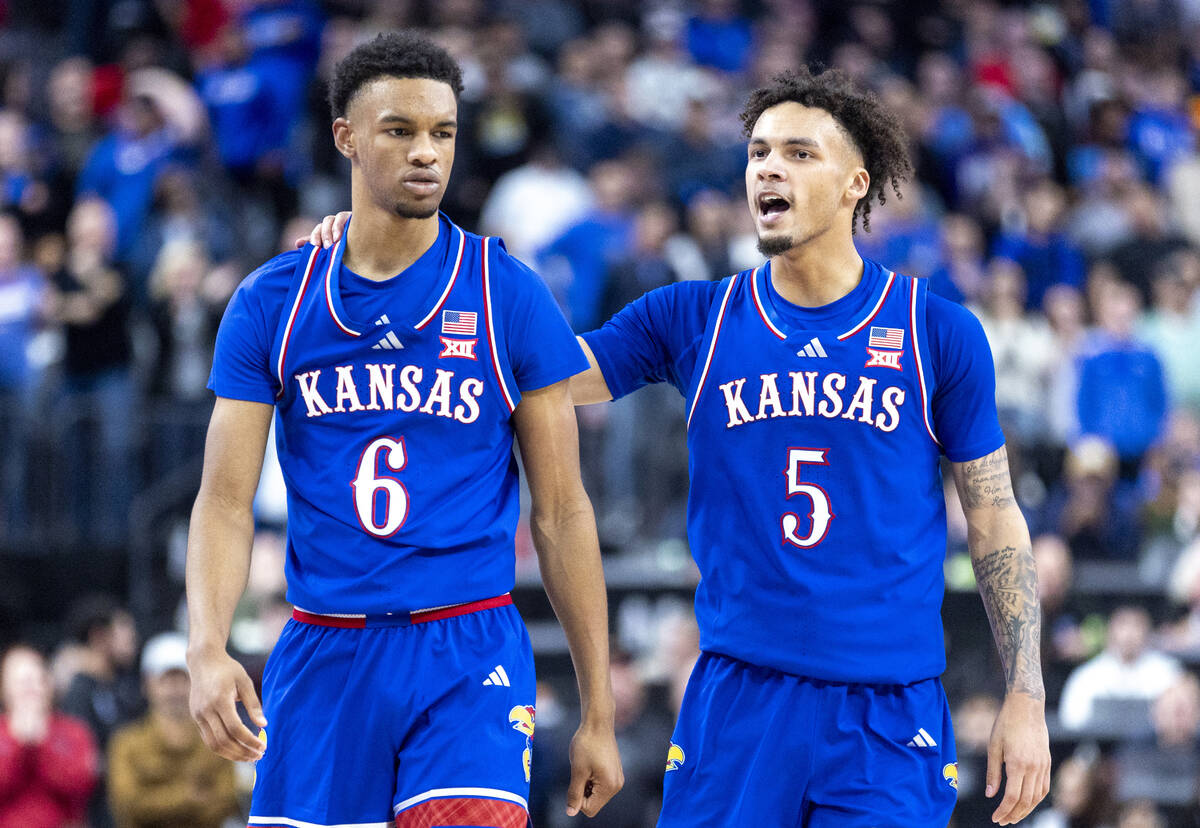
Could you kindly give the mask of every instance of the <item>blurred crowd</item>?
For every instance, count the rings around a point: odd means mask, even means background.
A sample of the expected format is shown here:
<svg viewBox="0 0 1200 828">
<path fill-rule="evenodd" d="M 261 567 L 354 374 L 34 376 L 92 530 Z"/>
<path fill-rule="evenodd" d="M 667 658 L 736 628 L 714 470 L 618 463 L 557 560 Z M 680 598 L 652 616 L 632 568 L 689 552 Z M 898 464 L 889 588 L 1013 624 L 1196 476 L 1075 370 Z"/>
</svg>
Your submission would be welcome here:
<svg viewBox="0 0 1200 828">
<path fill-rule="evenodd" d="M 243 808 L 248 774 L 205 755 L 186 719 L 186 675 L 176 638 L 137 636 L 178 626 L 181 542 L 212 400 L 205 388 L 220 313 L 240 277 L 349 202 L 347 163 L 333 149 L 323 88 L 333 65 L 379 29 L 418 26 L 451 51 L 465 69 L 457 158 L 443 209 L 462 226 L 505 238 L 509 250 L 541 272 L 577 331 L 590 329 L 642 292 L 682 279 L 718 279 L 759 262 L 745 201 L 739 110 L 747 92 L 777 72 L 810 61 L 841 68 L 899 112 L 910 136 L 915 175 L 855 236 L 863 255 L 914 276 L 979 315 L 994 350 L 999 405 L 1019 500 L 1033 529 L 1045 617 L 1043 646 L 1056 764 L 1052 794 L 1030 821 L 1038 828 L 1155 828 L 1200 825 L 1200 361 L 1200 0 L 833 2 L 802 0 L 0 0 L 0 567 L 64 554 L 143 574 L 155 611 L 91 597 L 85 577 L 56 587 L 73 610 L 34 624 L 37 589 L 16 575 L 0 576 L 0 644 L 11 645 L 0 669 L 0 826 L 220 824 Z M 580 410 L 582 456 L 606 554 L 678 564 L 688 478 L 680 401 L 672 389 L 652 388 L 619 403 Z M 652 825 L 671 720 L 696 644 L 687 613 L 653 613 L 653 630 L 618 630 L 614 682 L 628 785 L 596 825 Z M 955 708 L 960 753 L 959 826 L 984 825 L 983 764 L 1001 676 L 974 588 L 951 484 L 946 689 Z M 259 667 L 289 611 L 281 593 L 278 479 L 264 482 L 252 588 L 240 611 L 232 648 Z M 540 690 L 533 807 L 539 825 L 558 825 L 571 685 L 550 674 Z"/>
</svg>

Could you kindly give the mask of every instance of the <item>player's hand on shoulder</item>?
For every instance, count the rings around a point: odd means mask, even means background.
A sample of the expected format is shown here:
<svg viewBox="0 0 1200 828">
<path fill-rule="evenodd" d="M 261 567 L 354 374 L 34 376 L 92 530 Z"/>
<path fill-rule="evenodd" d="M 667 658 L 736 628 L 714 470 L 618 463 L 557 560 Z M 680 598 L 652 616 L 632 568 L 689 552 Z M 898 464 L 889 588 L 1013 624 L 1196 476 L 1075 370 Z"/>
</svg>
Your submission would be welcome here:
<svg viewBox="0 0 1200 828">
<path fill-rule="evenodd" d="M 261 757 L 264 750 L 264 742 L 243 723 L 237 712 L 237 701 L 241 701 L 254 724 L 261 728 L 267 724 L 252 681 L 243 667 L 222 649 L 204 652 L 189 652 L 188 663 L 191 678 L 190 709 L 207 747 L 224 758 L 236 761 L 252 761 Z"/>
<path fill-rule="evenodd" d="M 624 786 L 624 776 L 615 736 L 612 726 L 591 726 L 585 722 L 574 735 L 570 747 L 571 778 L 567 793 L 567 814 L 572 817 L 581 812 L 589 817 L 595 816 L 614 795 Z"/>
<path fill-rule="evenodd" d="M 1000 791 L 1002 766 L 1006 777 L 1003 799 L 991 817 L 998 825 L 1012 825 L 1025 818 L 1046 796 L 1050 787 L 1051 765 L 1048 734 L 1044 711 L 1044 700 L 1019 692 L 1010 692 L 1006 697 L 993 727 L 989 743 L 986 779 L 986 793 L 990 798 Z"/>
<path fill-rule="evenodd" d="M 320 223 L 315 226 L 308 237 L 298 238 L 295 243 L 297 248 L 309 243 L 318 247 L 329 247 L 339 241 L 345 227 L 351 216 L 351 211 L 342 211 L 334 215 L 327 215 Z"/>
</svg>

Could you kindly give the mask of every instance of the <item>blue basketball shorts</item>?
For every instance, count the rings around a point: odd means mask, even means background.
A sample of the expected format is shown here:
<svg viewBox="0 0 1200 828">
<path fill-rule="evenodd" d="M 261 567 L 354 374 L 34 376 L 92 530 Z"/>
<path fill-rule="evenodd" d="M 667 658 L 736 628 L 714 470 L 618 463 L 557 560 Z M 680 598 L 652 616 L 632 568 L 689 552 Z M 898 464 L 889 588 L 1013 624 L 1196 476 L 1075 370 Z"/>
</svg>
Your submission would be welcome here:
<svg viewBox="0 0 1200 828">
<path fill-rule="evenodd" d="M 488 826 L 492 828 L 526 828 L 534 715 L 535 679 L 532 653 L 526 629 L 508 595 L 458 607 L 424 612 L 345 618 L 294 611 L 267 663 L 263 683 L 266 749 L 257 766 L 249 822 L 250 828 L 391 828 L 430 828 L 434 826 Z"/>
<path fill-rule="evenodd" d="M 957 767 L 949 709 L 938 678 L 907 685 L 838 684 L 807 679 L 710 653 L 703 653 L 692 673 L 669 750 L 659 828 L 699 828 L 703 826 L 755 826 L 759 828 L 939 828 L 948 824 L 957 795 Z"/>
</svg>

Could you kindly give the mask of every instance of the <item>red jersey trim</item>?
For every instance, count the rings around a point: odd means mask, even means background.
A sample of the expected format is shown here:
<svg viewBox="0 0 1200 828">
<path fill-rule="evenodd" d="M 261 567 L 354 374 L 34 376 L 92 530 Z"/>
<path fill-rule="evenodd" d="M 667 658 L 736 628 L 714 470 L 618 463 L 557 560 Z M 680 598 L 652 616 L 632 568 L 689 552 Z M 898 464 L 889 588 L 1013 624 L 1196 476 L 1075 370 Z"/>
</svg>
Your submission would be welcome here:
<svg viewBox="0 0 1200 828">
<path fill-rule="evenodd" d="M 514 802 L 498 799 L 462 797 L 447 797 L 426 800 L 397 813 L 395 821 L 397 828 L 436 828 L 442 826 L 486 826 L 490 828 L 526 828 L 530 817 L 524 807 Z"/>
<path fill-rule="evenodd" d="M 942 446 L 933 430 L 931 422 L 931 408 L 925 378 L 920 340 L 918 339 L 916 312 L 918 287 L 917 279 L 913 277 L 910 294 L 910 328 L 913 344 L 913 349 L 918 375 L 918 383 L 921 397 L 922 413 L 927 432 L 936 445 Z"/>
<path fill-rule="evenodd" d="M 714 328 L 713 336 L 707 353 L 699 382 L 688 415 L 686 427 L 690 428 L 690 423 L 695 412 L 696 406 L 704 388 L 723 322 L 729 299 L 737 282 L 738 276 L 734 275 L 731 279 L 722 301 Z"/>
<path fill-rule="evenodd" d="M 305 295 L 311 275 L 313 271 L 319 249 L 314 247 L 307 264 L 299 291 L 291 309 L 282 337 L 280 353 L 277 364 L 277 375 L 280 385 L 277 397 L 282 396 L 285 387 L 284 370 L 287 351 L 296 317 Z"/>
<path fill-rule="evenodd" d="M 444 607 L 413 611 L 406 614 L 377 616 L 381 621 L 404 624 L 417 624 L 441 620 L 513 604 L 511 594 L 506 593 L 502 595 L 476 601 Z M 299 622 L 320 626 L 351 629 L 365 628 L 368 623 L 368 616 L 363 614 L 326 614 L 314 613 L 298 608 L 294 608 L 292 614 L 293 619 Z M 370 616 L 373 621 L 376 616 Z"/>
<path fill-rule="evenodd" d="M 515 402 L 504 378 L 500 363 L 494 325 L 494 318 L 491 287 L 488 244 L 491 238 L 485 237 L 482 241 L 482 270 L 485 300 L 484 308 L 485 312 L 485 320 L 493 369 L 509 413 L 513 412 L 515 408 Z"/>
</svg>

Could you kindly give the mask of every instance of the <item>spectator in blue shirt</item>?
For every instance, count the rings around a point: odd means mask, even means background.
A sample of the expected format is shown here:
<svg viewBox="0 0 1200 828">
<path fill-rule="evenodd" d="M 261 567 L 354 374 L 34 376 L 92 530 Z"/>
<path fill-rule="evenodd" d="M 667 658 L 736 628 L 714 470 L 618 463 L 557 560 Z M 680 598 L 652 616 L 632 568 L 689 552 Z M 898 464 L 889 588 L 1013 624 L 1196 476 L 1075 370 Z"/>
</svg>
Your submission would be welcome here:
<svg viewBox="0 0 1200 828">
<path fill-rule="evenodd" d="M 263 164 L 281 166 L 283 152 L 288 136 L 287 116 L 277 100 L 275 87 L 262 60 L 251 63 L 243 30 L 234 24 L 227 27 L 221 39 L 222 61 L 199 74 L 196 79 L 196 88 L 207 109 L 218 156 L 224 167 L 242 181 L 252 178 Z"/>
<path fill-rule="evenodd" d="M 700 12 L 688 20 L 686 30 L 687 49 L 697 64 L 728 72 L 741 72 L 747 67 L 754 44 L 753 30 L 749 20 L 739 14 L 738 5 L 734 0 L 704 0 L 700 5 Z"/>
<path fill-rule="evenodd" d="M 628 248 L 634 225 L 632 198 L 635 183 L 630 165 L 623 161 L 608 161 L 597 164 L 591 171 L 591 182 L 595 197 L 595 207 L 542 250 L 538 258 L 544 265 L 543 275 L 564 306 L 569 320 L 576 331 L 592 330 L 603 320 L 601 309 L 609 268 Z"/>
<path fill-rule="evenodd" d="M 1081 288 L 1085 278 L 1085 261 L 1083 255 L 1062 230 L 1066 204 L 1065 194 L 1059 186 L 1045 178 L 1027 193 L 1024 200 L 1026 227 L 1021 231 L 1011 231 L 1001 234 L 993 248 L 993 256 L 1012 259 L 1022 266 L 1027 278 L 1027 309 L 1040 309 L 1045 291 L 1055 284 L 1065 284 Z"/>
<path fill-rule="evenodd" d="M 1112 443 L 1122 463 L 1122 476 L 1128 479 L 1135 476 L 1139 459 L 1161 433 L 1167 410 L 1167 396 L 1161 364 L 1152 350 L 1134 339 L 1134 331 L 1140 308 L 1139 292 L 1132 286 L 1120 280 L 1104 283 L 1096 291 L 1094 313 L 1098 328 L 1084 348 L 1080 367 L 1078 401 L 1079 424 L 1083 433 L 1098 435 Z"/>
<path fill-rule="evenodd" d="M 129 255 L 150 209 L 158 176 L 173 159 L 175 144 L 164 119 L 153 99 L 145 96 L 136 96 L 122 103 L 117 127 L 99 141 L 92 151 L 79 177 L 78 196 L 96 195 L 108 202 L 116 215 L 117 225 L 116 259 L 123 260 Z"/>
<path fill-rule="evenodd" d="M 35 377 L 27 356 L 27 350 L 35 334 L 43 297 L 43 280 L 41 274 L 23 259 L 24 238 L 19 223 L 13 215 L 0 212 L 0 408 L 4 413 L 0 421 L 0 526 L 12 528 L 25 522 L 25 494 L 27 447 L 33 410 L 31 390 Z"/>
<path fill-rule="evenodd" d="M 272 114 L 278 121 L 276 128 L 286 141 L 305 114 L 306 97 L 320 57 L 321 39 L 325 23 L 324 15 L 318 5 L 308 0 L 256 0 L 241 18 L 246 45 L 250 54 L 248 64 L 259 78 L 267 83 L 273 105 Z M 302 153 L 293 153 L 288 158 L 295 160 L 303 157 Z M 286 173 L 293 178 L 300 170 L 288 169 Z"/>
<path fill-rule="evenodd" d="M 1187 156 L 1196 148 L 1195 131 L 1184 105 L 1186 83 L 1181 73 L 1174 70 L 1162 70 L 1148 80 L 1144 100 L 1136 104 L 1129 121 L 1128 134 L 1129 146 L 1141 163 L 1146 177 L 1155 184 L 1161 183 L 1164 175 L 1173 163 Z"/>
</svg>

